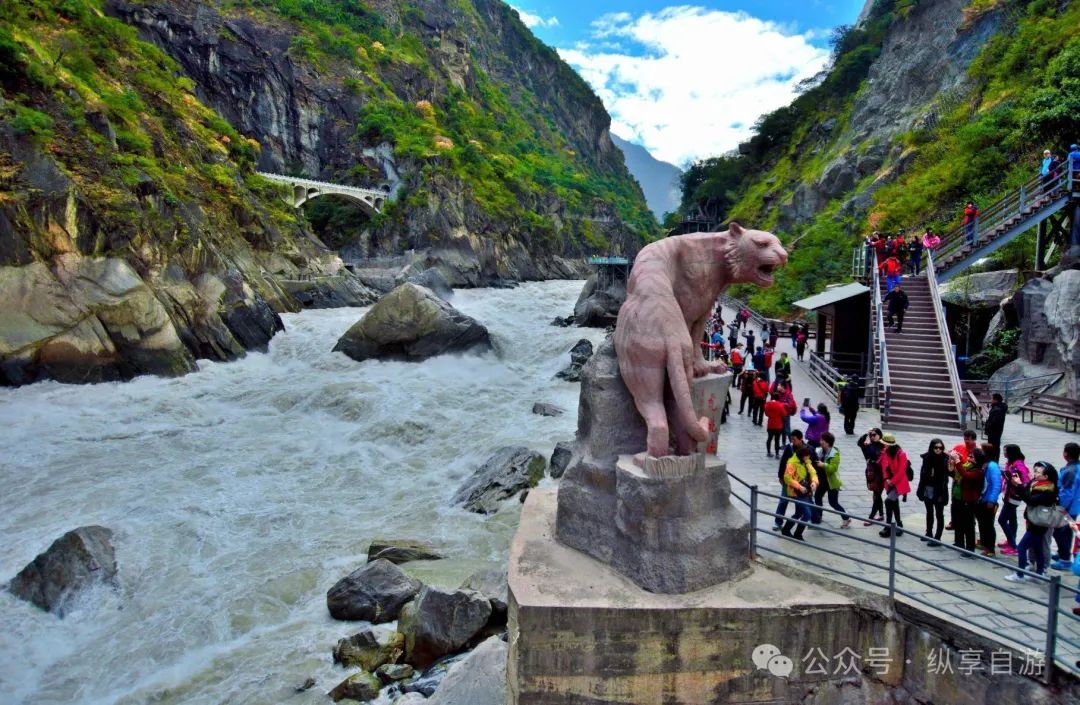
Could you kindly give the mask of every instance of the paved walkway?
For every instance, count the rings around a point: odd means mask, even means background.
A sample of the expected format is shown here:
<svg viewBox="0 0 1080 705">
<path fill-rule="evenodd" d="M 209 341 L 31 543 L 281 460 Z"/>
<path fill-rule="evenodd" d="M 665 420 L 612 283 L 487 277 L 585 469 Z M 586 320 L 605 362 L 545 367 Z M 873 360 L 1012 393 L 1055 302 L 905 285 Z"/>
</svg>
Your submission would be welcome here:
<svg viewBox="0 0 1080 705">
<path fill-rule="evenodd" d="M 966 558 L 948 546 L 932 548 L 918 539 L 925 531 L 925 506 L 912 495 L 900 506 L 906 533 L 897 540 L 896 568 L 912 577 L 897 576 L 895 587 L 911 597 L 897 596 L 901 600 L 1009 643 L 1022 650 L 1045 650 L 1048 590 L 1047 583 L 1014 584 L 1004 580 L 1015 560 L 1003 557 L 996 562 Z M 865 488 L 864 462 L 854 440 L 869 428 L 880 424 L 877 410 L 860 410 L 854 437 L 843 434 L 843 420 L 833 399 L 809 375 L 803 363 L 796 362 L 790 338 L 781 338 L 776 354 L 786 351 L 793 360 L 793 388 L 796 401 L 810 396 L 812 403 L 827 402 L 833 415 L 831 426 L 841 455 L 841 503 L 855 519 L 843 536 L 809 528 L 804 545 L 787 539 L 770 530 L 772 517 L 758 514 L 760 555 L 765 559 L 795 563 L 804 569 L 816 565 L 829 572 L 831 578 L 885 593 L 888 587 L 874 587 L 854 578 L 839 576 L 831 571 L 840 570 L 888 586 L 889 540 L 878 537 L 880 526 L 863 527 L 863 520 L 868 516 L 872 498 Z M 734 478 L 759 487 L 759 491 L 778 494 L 777 460 L 766 457 L 764 428 L 752 425 L 747 415 L 738 415 L 738 393 L 732 392 L 733 407 L 726 426 L 722 428 L 718 455 L 727 461 L 734 495 L 747 502 L 733 501 L 747 515 L 750 491 Z M 1008 416 L 1002 443 L 1017 443 L 1026 455 L 1028 466 L 1040 458 L 1059 468 L 1065 442 L 1080 441 L 1080 436 L 1044 426 L 1022 424 L 1018 415 Z M 1080 657 L 1080 619 L 1072 615 L 1073 593 L 1063 589 L 1059 603 L 1065 614 L 1058 614 L 1058 664 L 1070 665 Z M 910 455 L 917 474 L 920 454 L 926 451 L 933 434 L 898 431 L 897 440 Z M 1049 571 L 1050 575 L 1060 575 L 1064 586 L 1077 588 L 1077 578 L 1070 573 Z M 992 612 L 991 607 L 1041 627 L 1028 627 Z M 823 525 L 839 530 L 840 517 L 826 513 Z M 948 448 L 962 441 L 954 431 L 942 436 Z M 776 499 L 762 498 L 758 508 L 775 512 Z M 794 417 L 792 428 L 805 429 L 805 424 Z M 952 543 L 952 532 L 944 532 L 943 543 Z M 794 556 L 790 558 L 771 553 L 772 548 Z M 733 312 L 725 308 L 724 319 L 730 322 Z M 961 597 L 945 594 L 942 589 L 956 593 Z M 875 563 L 883 568 L 869 567 L 866 562 Z M 834 551 L 829 554 L 814 546 Z"/>
</svg>

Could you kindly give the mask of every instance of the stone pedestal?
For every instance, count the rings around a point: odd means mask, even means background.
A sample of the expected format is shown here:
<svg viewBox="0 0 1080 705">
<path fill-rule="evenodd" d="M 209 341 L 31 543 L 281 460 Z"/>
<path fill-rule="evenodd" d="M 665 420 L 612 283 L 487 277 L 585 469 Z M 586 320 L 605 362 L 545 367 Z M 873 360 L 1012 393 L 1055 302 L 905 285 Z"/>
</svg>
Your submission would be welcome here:
<svg viewBox="0 0 1080 705">
<path fill-rule="evenodd" d="M 554 540 L 556 497 L 552 490 L 533 490 L 527 499 L 511 549 L 509 572 L 509 702 L 515 705 L 703 705 L 707 703 L 797 703 L 817 688 L 827 697 L 843 678 L 839 676 L 779 676 L 754 664 L 753 650 L 761 644 L 774 644 L 796 665 L 814 647 L 830 654 L 839 652 L 860 631 L 860 616 L 848 599 L 756 565 L 738 578 L 699 591 L 676 595 L 651 593 L 610 567 Z M 806 700 L 821 705 L 835 701 L 827 698 Z M 644 566 L 662 557 L 641 560 Z M 710 560 L 704 548 L 700 560 Z"/>
<path fill-rule="evenodd" d="M 715 457 L 719 421 L 732 375 L 710 375 L 693 381 L 692 392 L 697 414 L 709 421 L 710 435 L 696 456 L 644 458 L 645 427 L 620 376 L 611 341 L 603 344 L 583 369 L 577 440 L 571 461 L 559 487 L 556 534 L 559 541 L 610 565 L 646 590 L 662 593 L 683 593 L 697 590 L 737 576 L 748 568 L 748 521 L 731 504 L 726 466 Z"/>
</svg>

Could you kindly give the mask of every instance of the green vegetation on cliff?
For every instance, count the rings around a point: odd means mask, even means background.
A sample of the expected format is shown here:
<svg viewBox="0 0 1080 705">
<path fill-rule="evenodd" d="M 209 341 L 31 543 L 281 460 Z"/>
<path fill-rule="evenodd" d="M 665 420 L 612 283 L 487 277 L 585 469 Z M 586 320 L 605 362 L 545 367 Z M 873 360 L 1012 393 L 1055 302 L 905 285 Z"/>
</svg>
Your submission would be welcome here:
<svg viewBox="0 0 1080 705">
<path fill-rule="evenodd" d="M 139 40 L 131 27 L 105 15 L 99 0 L 1 0 L 0 9 L 5 19 L 0 31 L 0 113 L 11 132 L 0 131 L 0 162 L 8 165 L 0 179 L 0 202 L 16 229 L 16 243 L 5 245 L 5 264 L 44 260 L 61 252 L 125 256 L 148 268 L 174 256 L 192 269 L 204 257 L 203 240 L 224 233 L 238 233 L 255 247 L 269 247 L 280 229 L 296 229 L 295 216 L 252 170 L 260 145 L 242 135 L 194 97 L 192 81 L 179 75 L 176 63 L 153 45 Z M 38 199 L 65 198 L 69 183 L 90 221 L 52 227 L 32 212 Z M 40 157 L 52 165 L 43 171 Z"/>
<path fill-rule="evenodd" d="M 657 235 L 657 225 L 646 206 L 639 188 L 622 166 L 621 158 L 611 161 L 580 153 L 560 130 L 553 112 L 560 106 L 537 91 L 496 79 L 483 65 L 540 58 L 556 76 L 561 99 L 603 109 L 586 84 L 550 49 L 537 40 L 506 5 L 462 0 L 444 4 L 437 15 L 422 3 L 399 2 L 365 3 L 352 0 L 232 0 L 229 12 L 265 19 L 273 12 L 296 24 L 291 50 L 321 70 L 343 75 L 346 88 L 364 102 L 355 129 L 360 144 L 392 143 L 396 157 L 419 164 L 428 182 L 445 176 L 457 181 L 480 210 L 526 238 L 532 251 L 604 251 L 610 244 L 583 225 L 601 202 L 643 242 Z M 493 53 L 490 19 L 481 18 L 481 10 L 497 14 L 496 21 L 526 56 L 482 57 L 481 52 Z M 408 206 L 424 205 L 431 188 L 416 184 L 404 197 Z M 561 243 L 552 216 L 555 210 L 573 222 Z M 327 222 L 342 221 L 334 205 L 321 205 L 317 217 Z M 402 208 L 392 208 L 385 218 L 402 218 Z M 369 175 L 356 172 L 358 181 Z M 430 90 L 416 90 L 417 83 Z"/>
<path fill-rule="evenodd" d="M 819 204 L 810 219 L 800 218 L 781 234 L 788 242 L 797 241 L 793 257 L 772 290 L 746 290 L 754 305 L 772 316 L 790 313 L 790 302 L 817 291 L 849 274 L 851 251 L 872 227 L 886 231 L 932 226 L 941 233 L 958 225 L 966 199 L 987 205 L 1035 175 L 1043 147 L 1059 151 L 1080 138 L 1080 4 L 1035 0 L 975 0 L 965 10 L 961 33 L 982 18 L 997 17 L 996 30 L 969 67 L 962 89 L 917 107 L 933 117 L 891 137 L 892 152 L 879 170 L 858 178 L 853 188 L 831 202 Z M 882 139 L 875 134 L 853 142 L 852 109 L 857 99 L 872 88 L 864 81 L 889 32 L 900 28 L 919 7 L 911 0 L 877 0 L 868 21 L 858 29 L 840 28 L 835 35 L 833 68 L 790 105 L 760 118 L 755 135 L 737 156 L 718 157 L 696 163 L 683 178 L 683 211 L 712 198 L 726 217 L 766 228 L 776 228 L 795 191 L 820 180 L 829 162 L 850 149 L 861 155 Z M 1022 237 L 996 255 L 1006 264 L 1030 266 L 1030 244 Z M 880 179 L 865 206 L 845 207 L 845 201 Z M 823 124 L 838 126 L 822 139 Z"/>
</svg>

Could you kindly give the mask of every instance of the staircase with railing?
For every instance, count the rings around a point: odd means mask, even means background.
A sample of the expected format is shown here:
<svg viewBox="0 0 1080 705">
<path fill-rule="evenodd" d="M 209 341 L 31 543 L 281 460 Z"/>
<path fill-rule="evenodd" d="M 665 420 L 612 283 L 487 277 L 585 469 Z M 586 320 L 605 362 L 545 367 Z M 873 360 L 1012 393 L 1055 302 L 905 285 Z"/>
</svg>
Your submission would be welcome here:
<svg viewBox="0 0 1080 705">
<path fill-rule="evenodd" d="M 945 282 L 1058 212 L 1080 199 L 1080 175 L 1070 162 L 1065 162 L 1057 172 L 1046 177 L 1036 176 L 1019 188 L 983 210 L 973 222 L 959 227 L 943 236 L 941 244 L 936 248 L 935 257 L 938 264 L 937 278 L 940 284 Z"/>
</svg>

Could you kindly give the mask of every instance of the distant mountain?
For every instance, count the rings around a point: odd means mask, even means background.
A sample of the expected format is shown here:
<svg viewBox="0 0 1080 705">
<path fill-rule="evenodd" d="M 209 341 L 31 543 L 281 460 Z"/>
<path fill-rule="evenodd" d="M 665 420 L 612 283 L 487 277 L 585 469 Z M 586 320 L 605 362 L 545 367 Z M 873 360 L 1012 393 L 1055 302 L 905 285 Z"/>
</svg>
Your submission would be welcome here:
<svg viewBox="0 0 1080 705">
<path fill-rule="evenodd" d="M 645 148 L 627 141 L 612 133 L 611 138 L 615 145 L 621 149 L 624 155 L 627 168 L 640 184 L 648 206 L 660 221 L 665 213 L 676 211 L 680 204 L 681 197 L 679 185 L 679 178 L 683 172 L 677 166 L 655 159 Z"/>
</svg>

